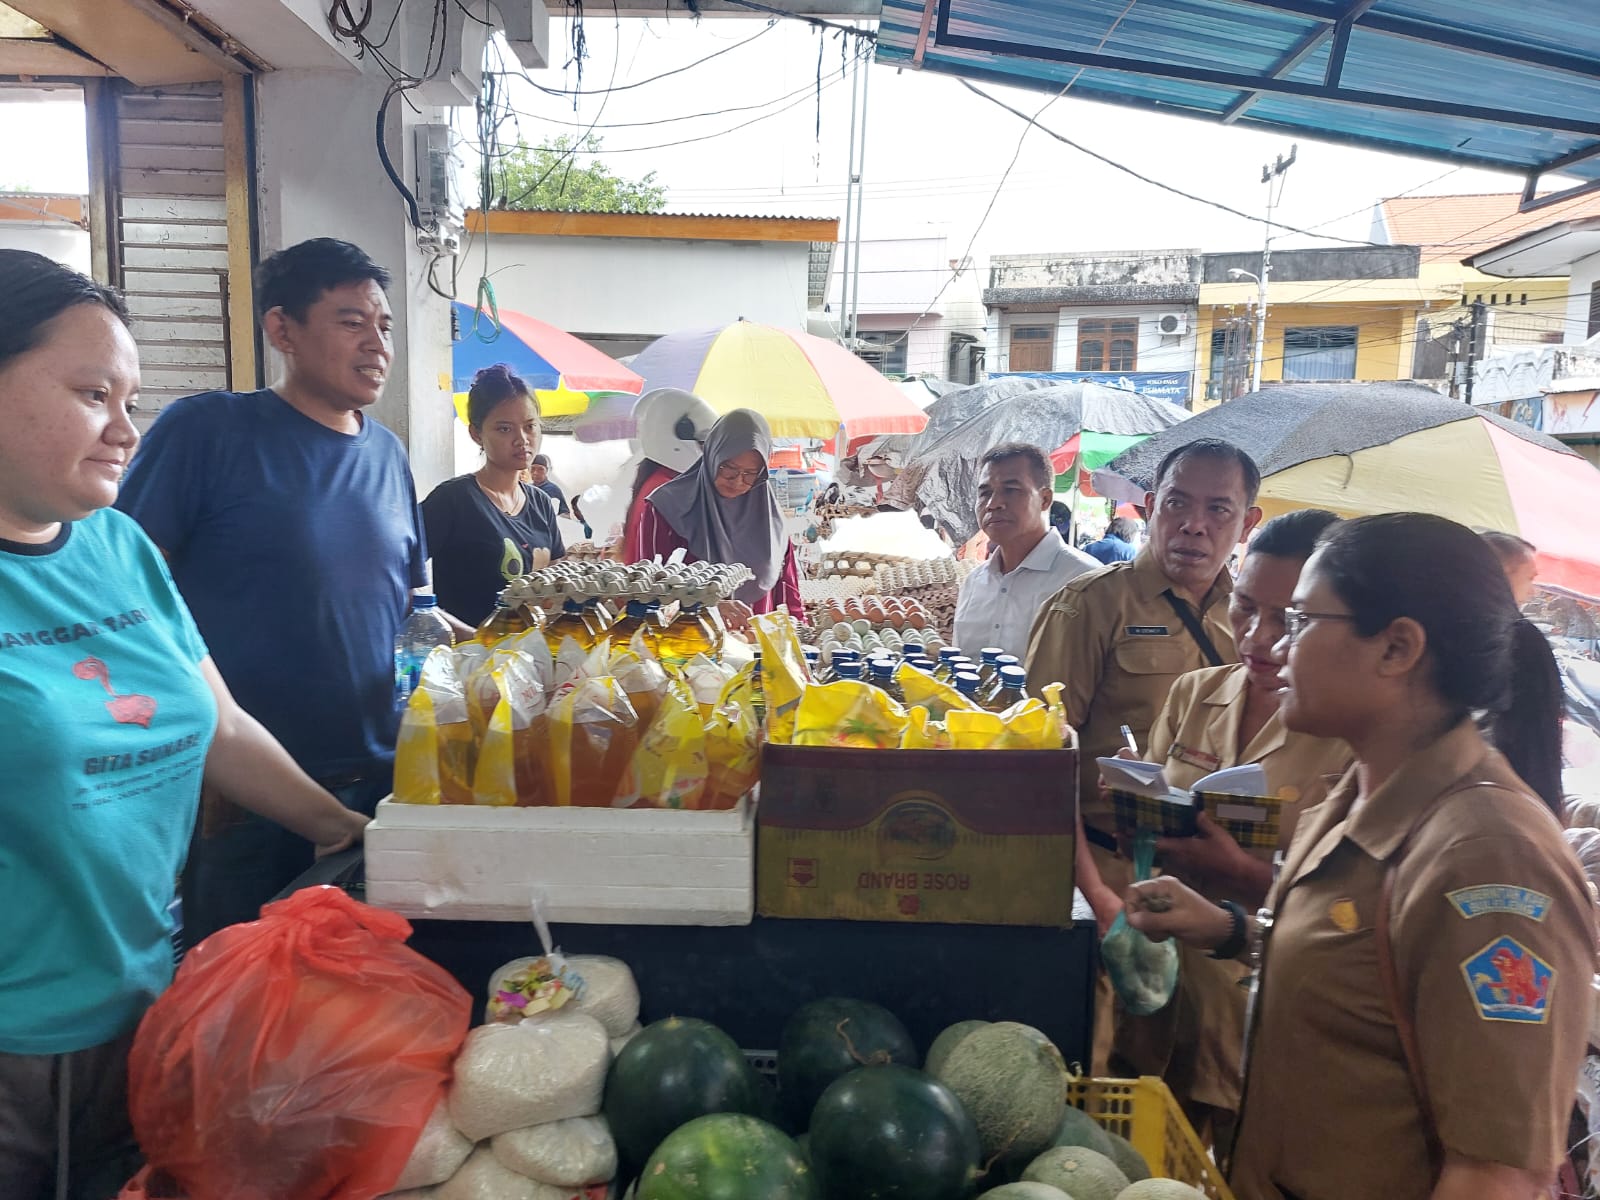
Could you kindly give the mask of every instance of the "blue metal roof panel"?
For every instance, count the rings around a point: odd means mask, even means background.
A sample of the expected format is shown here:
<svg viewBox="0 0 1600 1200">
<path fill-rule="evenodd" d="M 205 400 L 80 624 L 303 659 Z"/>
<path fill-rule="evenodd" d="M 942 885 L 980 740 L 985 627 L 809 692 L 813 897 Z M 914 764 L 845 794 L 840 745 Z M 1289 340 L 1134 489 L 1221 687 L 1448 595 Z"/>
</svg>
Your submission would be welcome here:
<svg viewBox="0 0 1600 1200">
<path fill-rule="evenodd" d="M 1600 180 L 1600 24 L 1594 20 L 1594 0 L 1530 0 L 1520 5 L 1461 4 L 1458 0 L 1137 0 L 1084 0 L 1045 4 L 1032 0 L 937 0 L 919 62 L 927 69 L 1057 92 L 1072 79 L 1074 96 L 1186 114 L 1527 173 L 1559 168 L 1583 180 Z M 925 13 L 921 0 L 883 0 L 877 58 L 888 65 L 915 66 Z M 1339 71 L 1331 84 L 1326 77 L 1337 48 Z M 1346 30 L 1331 23 L 1345 14 L 1354 19 Z"/>
</svg>

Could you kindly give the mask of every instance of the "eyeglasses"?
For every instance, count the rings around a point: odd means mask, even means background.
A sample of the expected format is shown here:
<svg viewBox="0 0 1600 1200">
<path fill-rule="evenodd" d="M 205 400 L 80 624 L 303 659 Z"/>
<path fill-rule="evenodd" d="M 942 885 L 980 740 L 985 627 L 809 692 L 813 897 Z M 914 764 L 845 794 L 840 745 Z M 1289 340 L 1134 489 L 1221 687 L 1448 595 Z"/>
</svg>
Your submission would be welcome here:
<svg viewBox="0 0 1600 1200">
<path fill-rule="evenodd" d="M 1307 624 L 1317 620 L 1356 621 L 1354 614 L 1344 614 L 1309 612 L 1294 606 L 1284 608 L 1284 620 L 1286 636 L 1291 643 L 1296 640 Z"/>
<path fill-rule="evenodd" d="M 726 465 L 718 467 L 716 474 L 718 479 L 727 482 L 737 481 L 749 484 L 754 484 L 767 473 L 765 469 L 742 470 Z"/>
</svg>

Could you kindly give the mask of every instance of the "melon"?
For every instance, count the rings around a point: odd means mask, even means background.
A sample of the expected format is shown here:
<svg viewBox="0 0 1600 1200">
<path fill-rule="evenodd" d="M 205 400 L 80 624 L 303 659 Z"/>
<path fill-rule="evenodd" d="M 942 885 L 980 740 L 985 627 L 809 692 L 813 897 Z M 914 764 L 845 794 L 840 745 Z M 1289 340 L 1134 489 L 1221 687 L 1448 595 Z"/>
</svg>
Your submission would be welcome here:
<svg viewBox="0 0 1600 1200">
<path fill-rule="evenodd" d="M 772 1125 L 748 1115 L 723 1113 L 697 1118 L 671 1133 L 656 1149 L 639 1177 L 637 1200 L 820 1200 L 821 1194 L 813 1175 L 794 1142 Z"/>
<path fill-rule="evenodd" d="M 939 1034 L 931 1045 L 924 1061 L 924 1069 L 931 1074 L 936 1074 L 952 1049 L 971 1032 L 987 1026 L 990 1022 L 979 1020 L 965 1020 L 949 1026 Z"/>
<path fill-rule="evenodd" d="M 1009 1183 L 982 1193 L 978 1200 L 1073 1200 L 1057 1188 L 1037 1182 L 1028 1181 Z"/>
<path fill-rule="evenodd" d="M 873 1003 L 847 998 L 831 997 L 810 1002 L 795 1012 L 784 1026 L 778 1052 L 779 1093 L 785 1112 L 798 1128 L 806 1127 L 818 1098 L 835 1080 L 860 1067 L 894 1063 L 914 1068 L 921 1064 L 916 1047 L 905 1027 L 891 1012 Z"/>
<path fill-rule="evenodd" d="M 1198 1189 L 1176 1180 L 1151 1178 L 1131 1183 L 1115 1200 L 1206 1200 L 1206 1194 Z"/>
<path fill-rule="evenodd" d="M 653 1023 L 636 1035 L 616 1058 L 607 1077 L 602 1109 L 615 1139 L 620 1161 L 629 1174 L 645 1163 L 668 1134 L 701 1116 L 728 1112 L 755 1115 L 761 1111 L 761 1082 L 735 1042 L 717 1027 L 700 1020 L 674 1017 Z"/>
<path fill-rule="evenodd" d="M 1016 1023 L 1000 1022 L 970 1032 L 952 1048 L 935 1076 L 955 1094 L 977 1124 L 985 1160 L 1001 1157 L 1030 1159 L 1050 1145 L 1065 1113 L 1069 1071 L 1057 1048 L 1037 1029 Z"/>
<path fill-rule="evenodd" d="M 809 1132 L 809 1158 L 827 1200 L 965 1200 L 980 1176 L 980 1144 L 976 1126 L 951 1091 L 927 1074 L 903 1065 L 858 1068 L 832 1083 L 815 1105 Z"/>
<path fill-rule="evenodd" d="M 1087 1148 L 1076 1146 L 1057 1146 L 1046 1150 L 1029 1164 L 1023 1173 L 1023 1180 L 1044 1183 L 1064 1191 L 1074 1200 L 1115 1200 L 1129 1185 L 1129 1180 L 1110 1158 Z"/>
<path fill-rule="evenodd" d="M 1110 1146 L 1109 1155 L 1131 1182 L 1136 1182 L 1152 1178 L 1153 1173 L 1143 1155 L 1125 1138 L 1111 1131 L 1106 1131 Z"/>
<path fill-rule="evenodd" d="M 1052 1141 L 1054 1146 L 1082 1146 L 1102 1154 L 1121 1165 L 1114 1147 L 1111 1134 L 1083 1110 L 1069 1105 L 1064 1112 L 1062 1121 Z M 1123 1174 L 1128 1174 L 1130 1179 L 1136 1178 L 1125 1169 Z M 1138 1178 L 1148 1177 L 1146 1173 Z"/>
</svg>

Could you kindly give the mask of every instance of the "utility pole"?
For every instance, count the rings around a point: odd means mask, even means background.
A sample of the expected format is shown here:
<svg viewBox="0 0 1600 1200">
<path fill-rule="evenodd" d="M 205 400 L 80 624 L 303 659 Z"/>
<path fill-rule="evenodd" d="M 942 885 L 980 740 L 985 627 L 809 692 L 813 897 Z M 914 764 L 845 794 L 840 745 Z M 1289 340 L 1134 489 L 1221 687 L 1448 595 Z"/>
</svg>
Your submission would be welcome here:
<svg viewBox="0 0 1600 1200">
<path fill-rule="evenodd" d="M 1480 355 L 1485 329 L 1486 308 L 1481 298 L 1474 301 L 1471 306 L 1471 315 L 1468 332 L 1468 342 L 1464 396 L 1465 403 L 1470 407 L 1473 402 L 1475 372 L 1475 363 Z"/>
<path fill-rule="evenodd" d="M 1281 198 L 1285 174 L 1297 159 L 1297 144 L 1292 144 L 1287 158 L 1282 155 L 1277 156 L 1274 163 L 1263 166 L 1262 183 L 1267 187 L 1266 227 L 1261 268 L 1258 278 L 1258 294 L 1251 387 L 1252 392 L 1259 391 L 1261 387 L 1265 345 L 1268 289 L 1271 270 L 1271 249 L 1273 230 L 1272 218 L 1275 207 Z"/>
</svg>

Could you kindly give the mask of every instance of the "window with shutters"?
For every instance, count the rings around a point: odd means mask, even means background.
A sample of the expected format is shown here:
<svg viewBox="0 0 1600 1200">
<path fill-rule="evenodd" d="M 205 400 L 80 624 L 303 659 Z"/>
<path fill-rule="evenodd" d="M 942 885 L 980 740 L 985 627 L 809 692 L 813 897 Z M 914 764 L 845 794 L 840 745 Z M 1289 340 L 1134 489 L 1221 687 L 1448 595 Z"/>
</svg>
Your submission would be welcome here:
<svg viewBox="0 0 1600 1200">
<path fill-rule="evenodd" d="M 1053 325 L 1012 325 L 1010 335 L 1010 350 L 1009 369 L 1014 372 L 1046 372 L 1054 369 L 1053 352 L 1055 329 Z"/>
<path fill-rule="evenodd" d="M 905 375 L 907 368 L 907 344 L 909 335 L 907 331 L 868 331 L 857 333 L 857 341 L 863 343 L 856 351 L 857 355 L 881 373 L 888 375 Z"/>
<path fill-rule="evenodd" d="M 1591 286 L 1586 337 L 1592 337 L 1600 332 L 1600 282 L 1596 282 Z"/>
<path fill-rule="evenodd" d="M 1077 369 L 1083 371 L 1131 372 L 1137 370 L 1138 322 L 1136 318 L 1121 319 L 1085 319 L 1078 322 L 1078 346 Z"/>
</svg>

